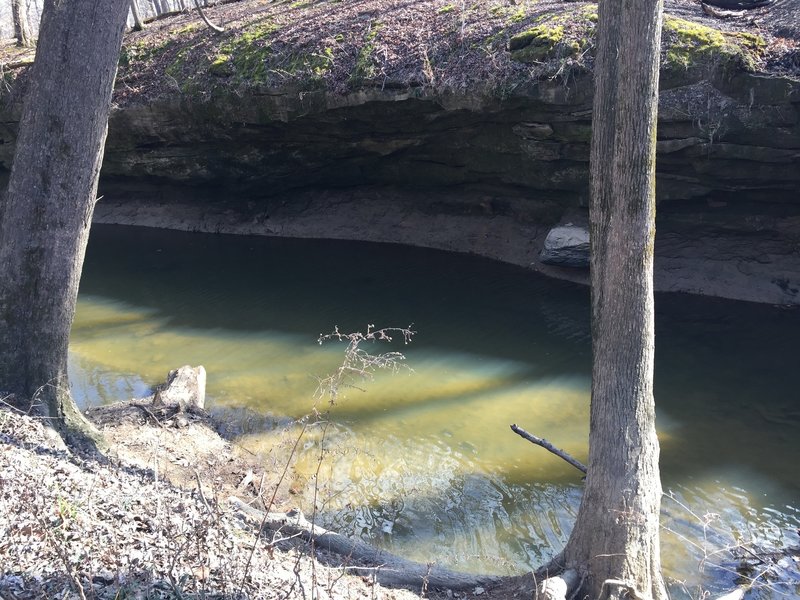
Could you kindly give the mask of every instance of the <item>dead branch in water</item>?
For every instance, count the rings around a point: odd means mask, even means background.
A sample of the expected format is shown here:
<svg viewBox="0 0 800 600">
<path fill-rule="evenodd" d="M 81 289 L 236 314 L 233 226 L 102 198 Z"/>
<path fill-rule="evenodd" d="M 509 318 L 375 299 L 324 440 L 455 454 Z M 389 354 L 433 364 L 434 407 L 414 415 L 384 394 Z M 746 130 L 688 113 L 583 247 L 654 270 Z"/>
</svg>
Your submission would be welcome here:
<svg viewBox="0 0 800 600">
<path fill-rule="evenodd" d="M 529 433 L 515 424 L 513 424 L 509 427 L 518 435 L 534 444 L 538 445 L 542 447 L 561 458 L 585 474 L 587 473 L 587 467 L 566 452 L 556 447 L 546 440 Z"/>
</svg>

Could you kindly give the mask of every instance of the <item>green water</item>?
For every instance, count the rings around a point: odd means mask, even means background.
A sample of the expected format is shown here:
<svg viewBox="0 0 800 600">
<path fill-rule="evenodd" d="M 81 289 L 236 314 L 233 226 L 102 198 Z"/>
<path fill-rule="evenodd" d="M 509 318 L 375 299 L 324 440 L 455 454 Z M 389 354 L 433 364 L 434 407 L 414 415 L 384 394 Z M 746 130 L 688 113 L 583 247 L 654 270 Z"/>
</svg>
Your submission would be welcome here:
<svg viewBox="0 0 800 600">
<path fill-rule="evenodd" d="M 571 466 L 513 435 L 508 426 L 514 422 L 585 460 L 587 451 L 590 350 L 588 290 L 484 259 L 392 245 L 205 235 L 96 225 L 90 240 L 71 345 L 71 376 L 74 394 L 84 406 L 144 395 L 175 366 L 203 364 L 208 372 L 208 404 L 228 415 L 239 442 L 273 460 L 286 454 L 295 431 L 289 420 L 329 407 L 313 399 L 318 380 L 341 364 L 343 346 L 315 343 L 320 332 L 363 330 L 369 322 L 381 326 L 414 326 L 414 342 L 366 349 L 403 351 L 413 372 L 380 375 L 331 407 L 324 439 L 320 425 L 309 429 L 301 445 L 294 476 L 311 483 L 297 501 L 310 513 L 316 486 L 319 517 L 332 528 L 366 537 L 410 558 L 438 561 L 461 570 L 515 574 L 539 565 L 560 549 L 568 536 L 581 495 L 580 476 Z M 800 489 L 798 482 L 800 361 L 795 348 L 800 335 L 800 311 L 667 294 L 657 298 L 656 395 L 664 488 L 675 497 L 664 501 L 663 555 L 667 574 L 682 582 L 672 588 L 725 590 L 733 586 L 735 561 L 719 549 L 742 540 L 777 547 L 798 544 Z M 778 589 L 759 588 L 757 597 L 800 596 L 795 570 L 789 570 Z M 325 457 L 317 474 L 321 446 Z"/>
</svg>

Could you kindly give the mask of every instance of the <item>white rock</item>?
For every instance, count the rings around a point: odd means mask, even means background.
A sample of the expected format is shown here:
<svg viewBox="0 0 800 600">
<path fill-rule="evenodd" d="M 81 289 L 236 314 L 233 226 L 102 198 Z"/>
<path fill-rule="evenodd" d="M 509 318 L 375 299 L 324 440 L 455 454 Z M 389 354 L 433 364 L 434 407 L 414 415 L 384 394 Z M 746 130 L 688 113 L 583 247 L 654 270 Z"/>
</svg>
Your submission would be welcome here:
<svg viewBox="0 0 800 600">
<path fill-rule="evenodd" d="M 543 263 L 570 267 L 587 267 L 589 263 L 590 243 L 588 228 L 569 223 L 552 228 L 546 238 L 543 249 L 540 255 L 540 259 Z"/>
</svg>

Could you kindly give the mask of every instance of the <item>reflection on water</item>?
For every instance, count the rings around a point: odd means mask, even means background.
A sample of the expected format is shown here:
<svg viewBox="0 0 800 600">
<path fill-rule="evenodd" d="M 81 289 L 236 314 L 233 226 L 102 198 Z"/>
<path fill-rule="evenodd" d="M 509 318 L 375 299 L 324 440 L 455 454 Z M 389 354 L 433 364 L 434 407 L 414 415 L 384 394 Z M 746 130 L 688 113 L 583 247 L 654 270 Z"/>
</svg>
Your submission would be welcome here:
<svg viewBox="0 0 800 600">
<path fill-rule="evenodd" d="M 209 403 L 241 419 L 233 426 L 244 445 L 274 454 L 285 451 L 288 417 L 299 417 L 311 411 L 317 378 L 328 374 L 342 361 L 341 345 L 316 345 L 316 337 L 338 325 L 342 331 L 364 329 L 368 322 L 390 327 L 412 324 L 418 334 L 411 346 L 392 348 L 406 352 L 413 374 L 379 375 L 364 392 L 353 390 L 329 411 L 330 426 L 310 428 L 294 476 L 307 482 L 304 509 L 312 510 L 316 480 L 318 514 L 333 528 L 368 537 L 407 556 L 427 561 L 433 558 L 459 569 L 511 573 L 537 566 L 563 547 L 581 496 L 580 476 L 571 466 L 513 435 L 508 426 L 515 422 L 586 461 L 590 360 L 587 290 L 475 257 L 387 245 L 217 236 L 114 227 L 93 228 L 70 351 L 73 391 L 84 405 L 141 396 L 170 369 L 182 364 L 203 364 L 207 367 Z M 674 498 L 665 500 L 664 560 L 668 573 L 692 586 L 723 589 L 735 582 L 730 556 L 713 554 L 723 547 L 751 539 L 777 547 L 798 544 L 800 492 L 796 465 L 800 450 L 796 341 L 800 332 L 800 312 L 683 296 L 658 298 L 656 388 L 664 486 Z M 242 406 L 266 418 L 243 417 Z M 788 586 L 789 595 L 800 596 L 798 584 Z"/>
</svg>

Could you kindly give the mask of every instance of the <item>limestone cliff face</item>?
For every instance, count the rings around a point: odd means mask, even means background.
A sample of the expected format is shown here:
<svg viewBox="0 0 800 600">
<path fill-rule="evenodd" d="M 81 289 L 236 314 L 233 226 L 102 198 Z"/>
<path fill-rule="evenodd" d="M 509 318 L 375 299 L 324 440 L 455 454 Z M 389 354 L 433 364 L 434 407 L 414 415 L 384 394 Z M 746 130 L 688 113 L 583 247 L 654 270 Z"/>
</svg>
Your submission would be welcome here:
<svg viewBox="0 0 800 600">
<path fill-rule="evenodd" d="M 397 89 L 369 88 L 348 95 L 286 90 L 218 95 L 200 103 L 180 94 L 114 111 L 111 120 L 103 170 L 103 200 L 98 206 L 97 219 L 215 231 L 354 238 L 408 243 L 483 254 L 577 280 L 585 278 L 584 272 L 542 265 L 537 258 L 545 235 L 553 225 L 586 218 L 592 82 L 584 75 L 568 82 L 548 80 L 533 82 L 506 98 L 436 92 L 422 86 Z M 659 289 L 704 293 L 733 298 L 785 304 L 800 304 L 800 81 L 741 72 L 711 80 L 663 76 L 658 137 L 658 199 L 657 282 Z M 0 134 L 0 164 L 8 169 L 13 152 L 14 118 L 6 114 Z"/>
<path fill-rule="evenodd" d="M 113 113 L 103 175 L 124 178 L 154 177 L 173 183 L 197 185 L 217 184 L 250 196 L 273 195 L 290 189 L 363 185 L 430 187 L 475 185 L 517 189 L 522 196 L 553 194 L 563 206 L 585 205 L 587 198 L 588 150 L 591 131 L 591 93 L 588 77 L 573 82 L 545 81 L 530 85 L 524 92 L 502 100 L 465 94 L 444 96 L 418 88 L 399 90 L 367 90 L 340 97 L 318 92 L 279 91 L 272 95 L 224 96 L 197 104 L 175 97 Z M 677 82 L 661 92 L 658 140 L 658 196 L 661 201 L 760 203 L 797 205 L 800 180 L 800 81 L 741 73 L 725 80 Z"/>
</svg>

